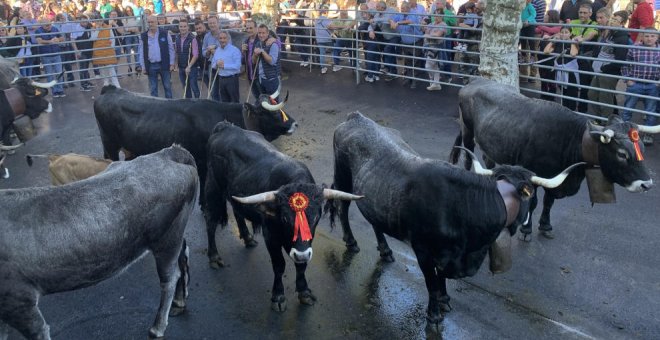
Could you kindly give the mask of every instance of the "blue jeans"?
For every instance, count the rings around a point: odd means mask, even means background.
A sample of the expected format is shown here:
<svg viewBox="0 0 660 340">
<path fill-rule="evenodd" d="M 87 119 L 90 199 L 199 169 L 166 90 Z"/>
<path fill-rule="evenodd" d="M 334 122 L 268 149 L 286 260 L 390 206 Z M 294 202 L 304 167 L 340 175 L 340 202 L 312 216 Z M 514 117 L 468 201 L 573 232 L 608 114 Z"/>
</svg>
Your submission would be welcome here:
<svg viewBox="0 0 660 340">
<path fill-rule="evenodd" d="M 53 94 L 58 94 L 63 93 L 63 87 L 60 79 L 57 79 L 62 72 L 62 61 L 60 55 L 52 55 L 50 56 L 41 56 L 41 61 L 44 66 L 44 71 L 47 75 L 47 81 L 57 80 L 57 84 L 53 88 Z"/>
<path fill-rule="evenodd" d="M 185 98 L 200 98 L 200 91 L 198 85 L 197 79 L 198 75 L 198 68 L 193 66 L 187 78 L 186 76 L 185 67 L 180 67 L 178 71 L 179 76 L 182 86 L 185 86 L 184 95 Z"/>
<path fill-rule="evenodd" d="M 139 58 L 138 53 L 138 48 L 136 44 L 139 42 L 136 36 L 125 36 L 124 39 L 123 51 L 126 56 L 129 67 L 135 68 L 139 65 L 138 58 Z M 134 53 L 130 53 L 132 49 Z M 131 62 L 131 58 L 133 59 Z"/>
<path fill-rule="evenodd" d="M 270 79 L 260 78 L 255 80 L 252 91 L 255 97 L 256 104 L 260 106 L 259 99 L 260 94 L 271 95 L 277 90 L 280 85 L 280 78 L 278 77 Z M 276 99 L 279 104 L 280 100 L 279 95 Z M 255 86 L 258 91 L 258 93 L 255 93 Z"/>
<path fill-rule="evenodd" d="M 631 94 L 644 95 L 654 97 L 658 97 L 658 89 L 656 85 L 651 83 L 635 82 L 632 86 L 628 86 L 626 92 Z M 622 119 L 625 121 L 630 121 L 632 117 L 632 113 L 628 109 L 634 108 L 640 98 L 633 96 L 626 95 L 624 105 L 626 109 L 622 112 Z M 657 99 L 647 99 L 643 98 L 645 111 L 655 113 L 656 111 Z M 652 126 L 656 124 L 656 117 L 648 114 L 646 116 L 644 125 Z"/>
<path fill-rule="evenodd" d="M 148 76 L 151 96 L 158 97 L 158 76 L 160 75 L 163 86 L 165 93 L 165 98 L 172 98 L 171 77 L 169 69 L 162 69 L 161 63 L 150 63 L 148 71 Z"/>
<path fill-rule="evenodd" d="M 387 41 L 383 49 L 383 62 L 385 65 L 386 70 L 390 73 L 395 74 L 397 73 L 397 62 L 396 58 L 399 53 L 400 48 L 391 44 L 400 44 L 401 40 L 398 36 Z M 391 54 L 393 55 L 386 55 Z"/>
<path fill-rule="evenodd" d="M 367 72 L 365 74 L 375 76 L 379 71 L 379 59 L 378 46 L 375 41 L 367 40 L 369 41 L 364 41 L 364 46 L 366 62 L 366 66 Z"/>
<path fill-rule="evenodd" d="M 34 59 L 35 58 L 29 57 L 25 57 L 23 62 L 20 66 L 20 72 L 21 76 L 26 77 L 30 77 L 32 74 Z"/>
<path fill-rule="evenodd" d="M 445 40 L 444 43 L 444 49 L 448 50 L 443 52 L 445 52 L 443 56 L 445 59 L 442 60 L 446 61 L 448 61 L 443 63 L 443 70 L 447 73 L 451 73 L 452 71 L 452 63 L 454 59 L 453 45 L 453 41 L 449 40 Z"/>
<path fill-rule="evenodd" d="M 333 51 L 332 52 L 334 63 L 336 65 L 340 65 L 341 63 L 340 55 L 343 50 L 348 49 L 350 57 L 349 63 L 352 67 L 354 63 L 354 55 L 355 51 L 352 47 L 352 41 L 348 39 L 344 40 L 345 39 L 337 39 L 335 42 Z"/>
<path fill-rule="evenodd" d="M 317 43 L 319 51 L 319 62 L 321 66 L 322 67 L 328 66 L 326 65 L 325 59 L 326 49 L 333 47 L 331 42 L 326 42 L 328 43 Z"/>
<path fill-rule="evenodd" d="M 81 87 L 86 87 L 90 85 L 89 78 L 90 80 L 89 70 L 88 72 L 90 62 L 91 61 L 87 59 L 91 59 L 91 55 L 83 55 L 85 54 L 81 55 L 81 60 L 78 62 L 79 66 L 79 78 L 81 82 Z"/>
</svg>

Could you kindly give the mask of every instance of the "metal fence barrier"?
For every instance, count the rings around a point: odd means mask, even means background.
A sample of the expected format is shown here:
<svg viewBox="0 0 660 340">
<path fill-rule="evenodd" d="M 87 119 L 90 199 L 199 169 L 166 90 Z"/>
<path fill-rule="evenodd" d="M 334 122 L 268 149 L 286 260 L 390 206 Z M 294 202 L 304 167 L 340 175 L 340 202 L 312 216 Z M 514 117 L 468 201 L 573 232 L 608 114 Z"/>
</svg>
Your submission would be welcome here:
<svg viewBox="0 0 660 340">
<path fill-rule="evenodd" d="M 373 11 L 347 10 L 338 18 L 328 19 L 333 23 L 350 26 L 346 32 L 323 26 L 328 24 L 320 19 L 318 10 L 296 9 L 298 17 L 289 21 L 289 25 L 280 25 L 276 29 L 282 43 L 281 61 L 293 64 L 305 65 L 310 72 L 317 68 L 327 67 L 326 71 L 336 65 L 329 60 L 335 59 L 339 62 L 334 69 L 349 69 L 353 71 L 356 82 L 403 79 L 406 85 L 431 84 L 430 76 L 435 72 L 440 75 L 439 85 L 463 87 L 471 78 L 478 76 L 479 52 L 481 28 L 450 26 L 442 26 L 460 34 L 445 36 L 433 45 L 427 44 L 430 40 L 423 35 L 426 25 L 410 25 L 417 34 L 395 34 L 391 40 L 385 40 L 377 25 L 364 25 L 365 21 L 379 14 Z M 554 77 L 557 71 L 566 71 L 555 64 L 555 60 L 568 57 L 569 52 L 544 54 L 542 50 L 520 48 L 520 67 L 536 71 L 536 75 L 521 73 L 520 82 L 537 83 L 531 86 L 521 86 L 521 91 L 565 104 L 573 102 L 578 106 L 588 104 L 588 109 L 575 111 L 598 119 L 607 119 L 592 114 L 594 105 L 614 110 L 658 117 L 659 104 L 655 111 L 646 111 L 643 105 L 625 108 L 626 98 L 634 98 L 643 104 L 645 100 L 657 100 L 658 97 L 627 92 L 621 83 L 614 89 L 604 89 L 585 82 L 575 83 Z M 138 55 L 139 33 L 121 35 L 125 43 L 116 47 L 117 67 L 117 76 L 131 75 L 139 63 Z M 97 72 L 102 67 L 94 65 L 94 58 L 82 58 L 83 52 L 93 52 L 95 48 L 77 51 L 65 46 L 65 51 L 61 52 L 64 75 L 62 81 L 66 85 L 81 82 L 74 77 L 80 72 L 81 62 L 90 61 L 90 72 Z M 660 65 L 649 65 L 622 60 L 603 59 L 598 56 L 579 54 L 575 58 L 579 64 L 591 64 L 595 61 L 610 63 L 624 67 L 643 66 L 658 73 Z M 634 78 L 615 74 L 611 75 L 583 69 L 571 70 L 582 79 L 600 77 L 604 79 L 640 81 Z M 582 42 L 580 46 L 623 48 L 630 50 L 649 50 L 660 53 L 658 46 L 650 47 L 627 45 L 615 45 L 596 41 Z M 603 93 L 615 96 L 612 104 L 591 100 L 584 93 Z M 331 43 L 318 44 L 315 33 L 316 29 L 326 29 L 331 35 Z M 145 18 L 121 17 L 116 20 L 130 21 L 142 32 L 146 30 Z M 425 15 L 419 19 L 436 22 L 451 18 L 461 20 L 461 16 Z M 549 41 L 537 36 L 527 38 L 531 47 L 544 45 Z M 78 21 L 68 21 L 78 30 L 68 30 L 68 36 L 82 33 Z M 436 59 L 439 63 L 438 69 L 428 69 L 425 64 Z M 364 39 L 375 28 L 377 40 Z M 653 33 L 658 32 L 617 28 L 628 32 Z M 580 25 L 542 24 L 548 26 L 580 27 Z M 552 43 L 572 44 L 573 40 L 556 40 Z M 402 14 L 413 18 L 416 14 L 388 12 L 388 15 Z M 34 42 L 37 36 L 33 33 L 17 37 L 30 37 Z M 33 59 L 54 54 L 32 54 Z M 44 66 L 44 64 L 19 67 L 25 69 Z M 660 86 L 658 79 L 644 82 Z M 169 22 L 166 26 L 176 32 L 176 26 Z M 543 87 L 557 88 L 558 92 L 550 92 Z M 90 20 L 99 26 L 104 19 Z M 32 32 L 40 25 L 35 23 L 34 27 L 26 27 Z M 459 44 L 467 45 L 466 49 L 456 49 Z M 92 40 L 66 41 L 69 44 Z M 614 28 L 590 26 L 600 30 Z M 409 44 L 402 43 L 401 40 L 415 41 Z M 364 78 L 365 74 L 374 74 L 369 78 Z M 168 17 L 168 21 L 174 20 L 178 17 Z M 42 72 L 39 76 L 50 76 Z M 1 50 L 16 47 L 2 47 Z M 536 77 L 544 72 L 544 77 Z M 98 31 L 104 28 L 91 28 Z M 35 51 L 38 44 L 33 44 Z"/>
</svg>

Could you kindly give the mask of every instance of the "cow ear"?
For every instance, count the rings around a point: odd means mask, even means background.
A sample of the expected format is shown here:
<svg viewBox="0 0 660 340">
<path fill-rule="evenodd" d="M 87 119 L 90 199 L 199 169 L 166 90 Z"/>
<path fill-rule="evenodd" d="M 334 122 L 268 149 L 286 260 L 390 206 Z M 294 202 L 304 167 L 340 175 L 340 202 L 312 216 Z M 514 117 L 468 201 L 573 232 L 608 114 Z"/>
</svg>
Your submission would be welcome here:
<svg viewBox="0 0 660 340">
<path fill-rule="evenodd" d="M 527 200 L 531 198 L 533 195 L 535 190 L 533 186 L 526 183 L 523 183 L 518 191 L 518 192 L 520 196 L 523 200 Z"/>
<path fill-rule="evenodd" d="M 623 119 L 618 115 L 614 114 L 610 114 L 608 118 L 608 123 L 606 124 L 610 125 L 624 123 Z"/>
</svg>

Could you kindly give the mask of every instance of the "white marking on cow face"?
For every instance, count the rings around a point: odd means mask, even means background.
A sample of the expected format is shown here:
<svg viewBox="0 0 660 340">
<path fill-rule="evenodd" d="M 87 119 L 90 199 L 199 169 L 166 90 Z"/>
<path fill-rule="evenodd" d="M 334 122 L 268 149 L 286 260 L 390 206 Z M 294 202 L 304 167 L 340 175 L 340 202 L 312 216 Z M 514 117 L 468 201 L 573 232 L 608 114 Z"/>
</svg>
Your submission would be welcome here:
<svg viewBox="0 0 660 340">
<path fill-rule="evenodd" d="M 294 122 L 291 126 L 289 130 L 288 130 L 286 134 L 289 135 L 293 134 L 297 128 L 298 127 L 298 123 L 296 122 Z"/>
<path fill-rule="evenodd" d="M 299 264 L 310 262 L 312 257 L 313 251 L 311 247 L 310 247 L 306 249 L 307 250 L 301 252 L 294 248 L 292 248 L 289 254 L 289 255 L 295 263 L 301 263 Z"/>
<path fill-rule="evenodd" d="M 651 179 L 647 181 L 637 180 L 633 182 L 628 186 L 626 188 L 629 192 L 633 192 L 635 193 L 647 191 L 653 186 L 653 182 Z"/>
<path fill-rule="evenodd" d="M 52 108 L 52 104 L 49 102 L 48 106 L 45 111 L 47 113 L 51 113 L 53 109 Z"/>
</svg>

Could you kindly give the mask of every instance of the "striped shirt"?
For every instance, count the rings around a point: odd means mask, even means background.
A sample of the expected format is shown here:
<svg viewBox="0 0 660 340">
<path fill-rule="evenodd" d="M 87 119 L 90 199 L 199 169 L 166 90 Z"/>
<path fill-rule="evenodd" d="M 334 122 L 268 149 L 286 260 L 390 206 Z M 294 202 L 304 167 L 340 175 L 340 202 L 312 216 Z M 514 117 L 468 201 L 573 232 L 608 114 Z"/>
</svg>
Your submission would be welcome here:
<svg viewBox="0 0 660 340">
<path fill-rule="evenodd" d="M 635 78 L 640 80 L 655 81 L 660 80 L 660 50 L 654 49 L 649 49 L 629 48 L 627 56 L 627 61 L 646 64 L 644 66 L 635 64 L 631 65 L 625 64 L 622 68 L 622 76 L 627 77 Z M 637 44 L 634 46 L 642 46 L 641 44 Z"/>
</svg>

